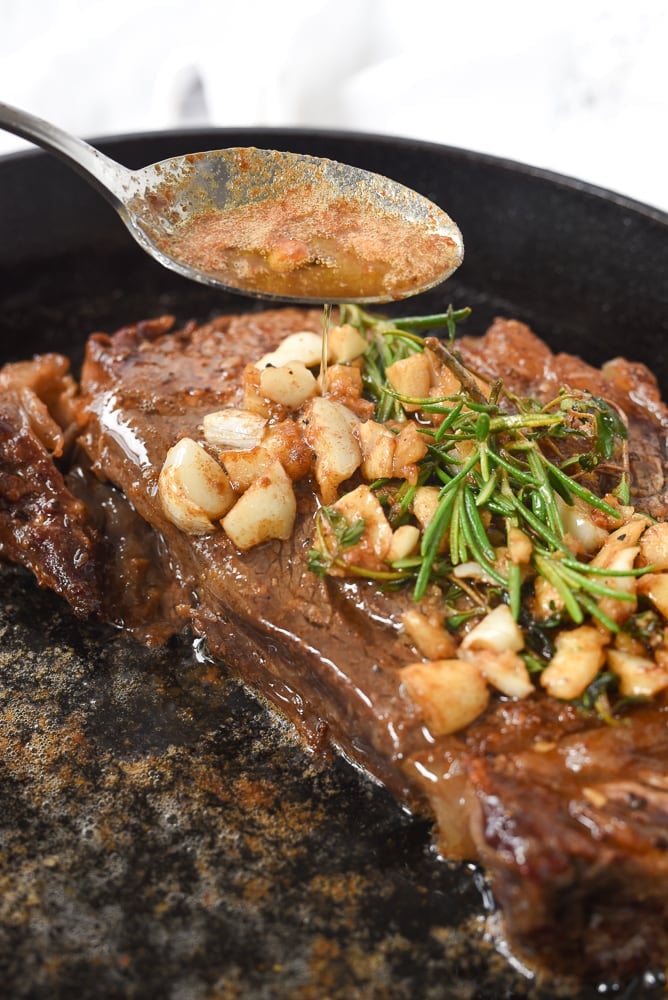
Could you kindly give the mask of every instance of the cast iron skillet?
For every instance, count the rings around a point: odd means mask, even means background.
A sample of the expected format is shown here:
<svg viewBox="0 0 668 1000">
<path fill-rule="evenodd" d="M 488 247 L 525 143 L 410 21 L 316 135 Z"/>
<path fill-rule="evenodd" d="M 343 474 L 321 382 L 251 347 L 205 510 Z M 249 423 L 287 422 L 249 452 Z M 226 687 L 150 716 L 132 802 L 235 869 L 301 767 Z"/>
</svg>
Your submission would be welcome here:
<svg viewBox="0 0 668 1000">
<path fill-rule="evenodd" d="M 531 975 L 505 956 L 496 916 L 482 875 L 474 867 L 449 865 L 430 850 L 428 822 L 406 816 L 387 795 L 342 761 L 309 758 L 283 723 L 186 637 L 158 650 L 144 650 L 107 629 L 75 621 L 58 598 L 37 589 L 25 573 L 5 567 L 0 575 L 0 978 L 11 997 L 189 997 L 410 998 L 601 997 L 599 987 Z M 99 144 L 110 155 L 132 168 L 192 150 L 251 144 L 328 156 L 389 175 L 421 191 L 452 214 L 464 233 L 467 259 L 445 286 L 395 308 L 406 314 L 469 304 L 474 311 L 466 332 L 482 332 L 493 315 L 511 315 L 529 322 L 552 346 L 579 353 L 595 364 L 619 353 L 651 364 L 667 392 L 668 215 L 590 186 L 491 157 L 418 142 L 340 133 L 259 129 L 195 131 L 128 137 Z M 181 321 L 259 305 L 188 282 L 156 265 L 133 243 L 112 210 L 75 175 L 46 154 L 30 152 L 0 159 L 0 347 L 3 362 L 46 350 L 64 351 L 78 362 L 87 335 L 169 311 Z M 659 978 L 651 972 L 640 981 L 613 988 L 616 996 L 664 997 Z"/>
</svg>

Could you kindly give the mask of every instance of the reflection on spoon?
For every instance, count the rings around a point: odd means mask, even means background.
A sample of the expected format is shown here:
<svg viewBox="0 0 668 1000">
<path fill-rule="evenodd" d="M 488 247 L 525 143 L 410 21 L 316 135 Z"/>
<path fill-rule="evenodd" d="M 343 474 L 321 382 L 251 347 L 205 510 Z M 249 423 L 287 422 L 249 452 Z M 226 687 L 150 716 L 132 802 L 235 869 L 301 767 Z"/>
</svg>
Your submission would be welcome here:
<svg viewBox="0 0 668 1000">
<path fill-rule="evenodd" d="M 332 161 L 305 155 L 252 148 L 233 148 L 178 156 L 132 172 L 83 141 L 30 114 L 0 103 L 0 126 L 54 152 L 86 178 L 112 203 L 138 243 L 166 267 L 197 281 L 251 296 L 308 302 L 384 302 L 417 294 L 442 282 L 458 267 L 464 257 L 461 233 L 447 214 L 421 195 L 385 177 Z"/>
</svg>

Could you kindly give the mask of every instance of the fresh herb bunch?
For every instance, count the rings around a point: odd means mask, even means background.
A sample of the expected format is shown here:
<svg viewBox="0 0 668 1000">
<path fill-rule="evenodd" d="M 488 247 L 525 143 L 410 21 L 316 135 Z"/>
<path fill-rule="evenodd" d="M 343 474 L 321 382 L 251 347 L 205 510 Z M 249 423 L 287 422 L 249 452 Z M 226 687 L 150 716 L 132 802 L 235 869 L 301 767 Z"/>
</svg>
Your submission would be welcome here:
<svg viewBox="0 0 668 1000">
<path fill-rule="evenodd" d="M 455 326 L 469 315 L 470 309 L 452 310 L 437 315 L 393 320 L 378 319 L 355 305 L 341 307 L 341 322 L 356 326 L 369 341 L 362 372 L 366 395 L 375 402 L 375 420 L 381 423 L 409 420 L 405 406 L 418 406 L 429 422 L 418 424 L 427 441 L 428 453 L 421 463 L 417 485 L 385 480 L 372 484 L 393 528 L 409 520 L 411 502 L 419 485 L 439 486 L 438 507 L 421 537 L 419 553 L 388 565 L 388 572 L 374 572 L 345 563 L 345 571 L 391 583 L 412 582 L 415 600 L 423 598 L 433 582 L 451 592 L 473 595 L 482 613 L 489 605 L 490 594 L 508 603 L 516 620 L 521 615 L 524 574 L 520 564 L 498 555 L 513 528 L 524 532 L 532 543 L 531 570 L 552 584 L 571 623 L 579 624 L 589 615 L 615 633 L 619 626 L 599 607 L 598 598 L 633 599 L 604 583 L 615 571 L 598 569 L 574 555 L 568 545 L 561 510 L 577 498 L 610 518 L 620 518 L 619 510 L 586 485 L 595 469 L 609 470 L 618 455 L 616 494 L 622 503 L 628 501 L 625 422 L 608 401 L 584 392 L 562 392 L 547 404 L 510 394 L 499 380 L 483 394 L 475 377 L 454 350 Z M 456 375 L 461 390 L 445 397 L 407 398 L 394 390 L 385 374 L 390 364 L 429 349 Z M 312 551 L 310 567 L 322 576 L 339 564 L 341 552 L 359 542 L 364 522 L 348 525 L 334 507 L 319 512 L 330 528 L 324 551 Z M 456 576 L 456 566 L 476 562 L 485 585 L 484 591 Z M 422 335 L 438 329 L 445 331 L 444 340 Z M 458 613 L 452 600 L 449 624 L 454 627 Z"/>
</svg>

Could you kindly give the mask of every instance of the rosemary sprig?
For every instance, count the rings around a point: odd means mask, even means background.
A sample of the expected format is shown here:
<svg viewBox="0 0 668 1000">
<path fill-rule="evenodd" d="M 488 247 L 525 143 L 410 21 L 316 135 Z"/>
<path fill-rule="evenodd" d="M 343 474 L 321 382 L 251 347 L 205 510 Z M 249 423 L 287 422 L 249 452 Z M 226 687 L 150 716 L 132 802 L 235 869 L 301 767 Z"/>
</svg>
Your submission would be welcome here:
<svg viewBox="0 0 668 1000">
<path fill-rule="evenodd" d="M 364 356 L 362 374 L 366 394 L 375 404 L 375 420 L 405 422 L 419 409 L 418 428 L 427 446 L 427 455 L 419 464 L 418 484 L 387 479 L 371 485 L 384 506 L 392 528 L 410 521 L 413 498 L 420 485 L 439 487 L 437 504 L 428 524 L 422 528 L 418 552 L 387 567 L 389 581 L 412 581 L 414 599 L 422 600 L 431 585 L 450 580 L 460 595 L 467 595 L 468 584 L 451 573 L 460 564 L 476 564 L 489 592 L 508 603 L 516 620 L 527 615 L 522 603 L 523 573 L 542 576 L 554 587 L 563 608 L 558 615 L 576 625 L 591 616 L 613 631 L 619 628 L 599 606 L 603 598 L 629 599 L 609 584 L 615 572 L 598 570 L 570 550 L 559 504 L 584 503 L 611 518 L 619 518 L 618 509 L 590 488 L 593 470 L 601 465 L 609 477 L 616 456 L 624 454 L 626 430 L 623 418 L 609 402 L 581 391 L 562 392 L 547 404 L 512 395 L 499 379 L 485 390 L 479 377 L 467 368 L 455 348 L 455 325 L 468 316 L 468 309 L 396 320 L 378 319 L 356 306 L 342 306 L 340 319 L 357 327 L 370 344 Z M 389 383 L 386 372 L 393 363 L 429 349 L 454 375 L 461 389 L 453 394 L 416 398 L 403 395 Z M 381 580 L 382 575 L 341 561 L 342 550 L 359 541 L 359 525 L 340 525 L 325 507 L 319 520 L 317 549 L 312 554 L 312 569 L 323 574 L 345 564 L 345 571 Z M 512 527 L 521 529 L 531 541 L 532 555 L 524 572 L 501 545 Z M 624 460 L 620 467 L 618 492 L 622 498 L 629 484 Z M 441 328 L 447 332 L 447 341 L 419 334 Z M 468 610 L 452 609 L 450 625 Z M 542 663 L 542 654 L 533 657 Z"/>
<path fill-rule="evenodd" d="M 451 307 L 444 313 L 423 317 L 410 317 L 393 321 L 378 319 L 355 305 L 345 304 L 340 309 L 341 322 L 351 324 L 367 334 L 369 345 L 365 358 L 363 381 L 368 396 L 377 404 L 376 419 L 381 422 L 406 419 L 405 410 L 392 392 L 385 376 L 385 371 L 392 363 L 424 350 L 425 341 L 418 335 L 419 331 L 445 328 L 450 338 L 454 338 L 456 325 L 468 317 L 470 309 L 453 310 Z"/>
<path fill-rule="evenodd" d="M 446 328 L 450 342 L 454 339 L 456 332 L 456 325 L 469 317 L 472 310 L 468 307 L 457 310 L 453 310 L 451 305 L 445 313 L 435 314 L 419 317 L 406 317 L 395 320 L 393 325 L 397 329 L 416 333 Z"/>
</svg>

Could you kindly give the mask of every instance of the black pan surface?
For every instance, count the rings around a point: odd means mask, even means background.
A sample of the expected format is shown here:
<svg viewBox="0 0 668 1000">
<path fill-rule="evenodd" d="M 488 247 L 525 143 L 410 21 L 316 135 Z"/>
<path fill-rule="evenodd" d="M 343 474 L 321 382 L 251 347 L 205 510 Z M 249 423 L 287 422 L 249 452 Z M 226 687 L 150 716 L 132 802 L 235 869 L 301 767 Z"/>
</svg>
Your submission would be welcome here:
<svg viewBox="0 0 668 1000">
<path fill-rule="evenodd" d="M 630 984 L 583 984 L 532 975 L 506 956 L 483 875 L 473 867 L 449 864 L 432 854 L 428 822 L 405 815 L 390 798 L 342 760 L 309 757 L 280 719 L 186 637 L 148 651 L 110 630 L 76 621 L 58 598 L 37 588 L 24 572 L 4 566 L 0 574 L 0 995 L 15 998 L 298 998 L 302 1000 L 429 998 L 480 1000 L 666 996 L 657 970 Z M 447 285 L 395 308 L 405 314 L 469 304 L 474 311 L 466 332 L 482 332 L 493 315 L 511 315 L 529 322 L 552 346 L 579 353 L 595 364 L 619 353 L 649 363 L 668 392 L 668 215 L 590 186 L 502 160 L 424 143 L 355 134 L 257 129 L 177 132 L 128 137 L 101 143 L 103 150 L 132 168 L 195 149 L 253 145 L 329 156 L 389 175 L 433 199 L 457 219 L 467 244 L 465 264 Z M 30 152 L 0 159 L 0 353 L 3 361 L 55 349 L 79 360 L 87 334 L 169 311 L 182 321 L 259 305 L 185 281 L 154 263 L 134 243 L 113 211 L 73 173 L 46 154 Z"/>
</svg>

